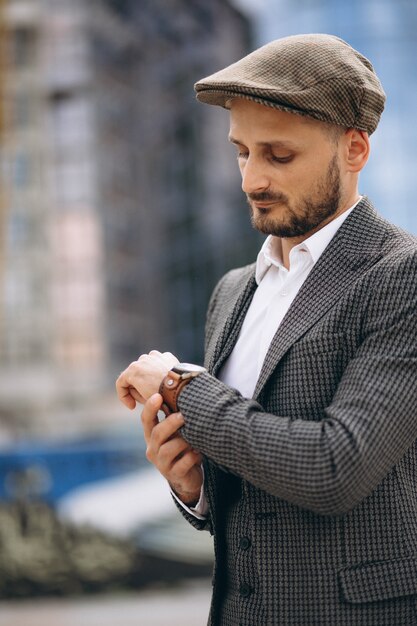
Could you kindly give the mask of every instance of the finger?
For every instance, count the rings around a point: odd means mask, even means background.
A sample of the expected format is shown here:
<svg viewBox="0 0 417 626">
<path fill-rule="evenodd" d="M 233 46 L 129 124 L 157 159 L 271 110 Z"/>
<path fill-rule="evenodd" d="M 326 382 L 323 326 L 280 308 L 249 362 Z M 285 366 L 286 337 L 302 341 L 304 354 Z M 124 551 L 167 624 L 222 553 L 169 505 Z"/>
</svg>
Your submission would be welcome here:
<svg viewBox="0 0 417 626">
<path fill-rule="evenodd" d="M 154 429 L 151 434 L 151 445 L 158 449 L 167 441 L 177 434 L 177 432 L 184 424 L 184 419 L 181 413 L 175 413 L 170 415 L 158 424 L 158 428 Z"/>
<path fill-rule="evenodd" d="M 194 466 L 201 466 L 201 455 L 193 450 L 189 451 L 184 453 L 173 465 L 170 474 L 171 479 L 174 481 L 183 479 L 190 471 Z"/>
<path fill-rule="evenodd" d="M 147 445 L 149 445 L 150 440 L 153 429 L 158 425 L 158 419 L 157 414 L 161 407 L 162 401 L 162 396 L 159 394 L 153 394 L 145 403 L 141 415 L 141 419 L 143 427 L 144 437 Z"/>
<path fill-rule="evenodd" d="M 155 357 L 157 358 L 166 365 L 167 365 L 169 369 L 179 362 L 178 358 L 172 353 L 167 351 L 167 352 L 162 353 L 156 350 L 153 350 L 149 352 L 149 356 Z"/>
<path fill-rule="evenodd" d="M 136 400 L 136 402 L 143 404 L 147 401 L 146 400 L 134 387 L 130 386 L 129 388 L 129 392 L 132 397 Z"/>
<path fill-rule="evenodd" d="M 180 362 L 179 361 L 178 359 L 175 355 L 170 352 L 165 352 L 161 355 L 165 363 L 169 368 L 170 369 Z"/>
<path fill-rule="evenodd" d="M 147 441 L 147 449 L 146 454 L 148 459 L 152 462 L 156 462 L 161 446 L 162 446 L 171 439 L 177 436 L 178 429 L 182 427 L 184 423 L 183 416 L 179 413 L 171 415 L 167 418 L 157 424 L 155 422 L 147 431 L 148 438 Z"/>
<path fill-rule="evenodd" d="M 154 458 L 147 458 L 155 463 L 159 470 L 164 474 L 168 474 L 175 462 L 181 458 L 187 452 L 191 451 L 191 447 L 184 439 L 179 436 L 175 436 L 161 446 L 154 457 L 152 447 L 149 448 L 149 455 Z"/>
<path fill-rule="evenodd" d="M 116 390 L 119 400 L 129 408 L 134 409 L 136 405 L 136 400 L 132 396 L 130 392 L 130 386 L 126 379 L 126 371 L 122 372 L 116 381 Z"/>
<path fill-rule="evenodd" d="M 177 357 L 172 353 L 168 351 L 167 351 L 163 353 L 162 354 L 163 357 L 167 357 L 172 358 L 177 360 Z"/>
</svg>

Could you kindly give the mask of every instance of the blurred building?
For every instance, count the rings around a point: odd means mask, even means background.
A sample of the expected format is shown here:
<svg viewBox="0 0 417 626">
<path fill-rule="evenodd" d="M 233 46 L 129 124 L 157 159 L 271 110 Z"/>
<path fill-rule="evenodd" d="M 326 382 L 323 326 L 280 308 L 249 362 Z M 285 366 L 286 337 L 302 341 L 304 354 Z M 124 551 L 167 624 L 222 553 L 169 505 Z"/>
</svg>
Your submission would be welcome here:
<svg viewBox="0 0 417 626">
<path fill-rule="evenodd" d="M 116 50 L 117 43 L 97 32 L 95 40 L 98 88 L 102 105 L 97 109 L 101 143 L 99 153 L 101 208 L 104 218 L 107 307 L 109 342 L 113 363 L 122 367 L 143 352 L 153 348 L 172 351 L 182 359 L 200 361 L 203 354 L 203 329 L 208 298 L 215 282 L 226 269 L 253 258 L 259 241 L 250 227 L 233 152 L 227 141 L 228 114 L 197 103 L 191 86 L 195 81 L 245 54 L 250 48 L 248 21 L 229 3 L 219 0 L 208 3 L 203 0 L 152 0 L 137 2 L 113 2 L 135 25 L 131 45 Z M 110 160 L 114 163 L 112 175 L 108 176 Z M 128 85 L 135 87 L 127 94 Z M 133 186 L 135 194 L 127 193 Z"/>
<path fill-rule="evenodd" d="M 183 360 L 201 360 L 204 314 L 210 289 L 227 267 L 251 260 L 259 243 L 249 227 L 235 166 L 227 142 L 227 115 L 195 103 L 192 82 L 242 56 L 249 48 L 249 24 L 231 4 L 222 0 L 89 0 L 1 0 L 0 92 L 4 103 L 0 118 L 1 182 L 0 217 L 0 420 L 14 428 L 53 423 L 60 406 L 75 407 L 104 392 L 117 372 L 142 352 L 155 347 L 176 352 Z"/>
</svg>

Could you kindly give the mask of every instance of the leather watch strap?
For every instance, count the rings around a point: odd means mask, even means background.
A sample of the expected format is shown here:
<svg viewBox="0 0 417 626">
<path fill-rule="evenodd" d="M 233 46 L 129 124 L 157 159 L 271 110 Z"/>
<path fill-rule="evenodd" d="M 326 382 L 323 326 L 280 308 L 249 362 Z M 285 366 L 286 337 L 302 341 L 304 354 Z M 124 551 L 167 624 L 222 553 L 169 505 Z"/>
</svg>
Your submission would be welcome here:
<svg viewBox="0 0 417 626">
<path fill-rule="evenodd" d="M 171 370 L 164 378 L 161 383 L 159 391 L 163 398 L 162 410 L 163 410 L 166 416 L 170 414 L 178 411 L 177 402 L 177 398 L 182 388 L 187 384 L 188 380 L 183 380 L 180 374 Z"/>
<path fill-rule="evenodd" d="M 172 413 L 177 412 L 179 409 L 177 404 L 177 400 L 182 390 L 192 379 L 201 374 L 204 368 L 200 368 L 195 371 L 186 371 L 182 372 L 176 371 L 175 367 L 169 371 L 162 381 L 158 392 L 162 395 L 163 399 L 162 409 L 167 416 Z"/>
</svg>

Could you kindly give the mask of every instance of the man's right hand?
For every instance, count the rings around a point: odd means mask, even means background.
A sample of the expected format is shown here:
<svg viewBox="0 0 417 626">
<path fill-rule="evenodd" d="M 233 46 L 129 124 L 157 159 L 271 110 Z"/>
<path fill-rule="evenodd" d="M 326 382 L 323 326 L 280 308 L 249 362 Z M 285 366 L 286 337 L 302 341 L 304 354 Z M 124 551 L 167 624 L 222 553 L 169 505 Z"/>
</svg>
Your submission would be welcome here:
<svg viewBox="0 0 417 626">
<path fill-rule="evenodd" d="M 192 448 L 177 432 L 184 424 L 184 419 L 181 413 L 172 414 L 162 421 L 158 421 L 157 414 L 162 404 L 162 395 L 154 394 L 146 401 L 141 416 L 146 444 L 147 444 L 146 457 L 168 481 L 172 489 L 184 504 L 188 506 L 195 506 L 199 500 L 203 479 L 201 466 L 202 456 Z"/>
</svg>

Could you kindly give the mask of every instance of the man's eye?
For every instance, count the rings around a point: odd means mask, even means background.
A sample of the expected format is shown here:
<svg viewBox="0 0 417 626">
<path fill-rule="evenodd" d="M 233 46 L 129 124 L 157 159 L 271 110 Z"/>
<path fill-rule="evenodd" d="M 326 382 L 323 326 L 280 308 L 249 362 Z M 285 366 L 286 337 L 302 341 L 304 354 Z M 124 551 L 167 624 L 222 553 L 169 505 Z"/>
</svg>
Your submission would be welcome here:
<svg viewBox="0 0 417 626">
<path fill-rule="evenodd" d="M 237 159 L 247 159 L 249 155 L 247 152 L 239 151 L 237 155 Z"/>
<path fill-rule="evenodd" d="M 293 158 L 293 156 L 292 155 L 284 156 L 279 156 L 271 155 L 271 159 L 273 162 L 282 163 L 289 163 Z"/>
</svg>

